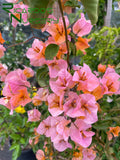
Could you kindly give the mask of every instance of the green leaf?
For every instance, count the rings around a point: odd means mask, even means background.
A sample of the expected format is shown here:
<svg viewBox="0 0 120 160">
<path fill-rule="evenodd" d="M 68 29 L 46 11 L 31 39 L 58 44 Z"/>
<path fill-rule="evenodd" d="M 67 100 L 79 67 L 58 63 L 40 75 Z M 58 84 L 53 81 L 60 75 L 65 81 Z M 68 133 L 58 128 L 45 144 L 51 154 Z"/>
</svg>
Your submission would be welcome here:
<svg viewBox="0 0 120 160">
<path fill-rule="evenodd" d="M 16 147 L 12 154 L 12 160 L 15 160 L 20 156 L 21 150 L 19 143 L 17 146 L 16 144 Z"/>
<path fill-rule="evenodd" d="M 18 134 L 13 133 L 13 134 L 10 135 L 11 138 L 17 140 L 18 140 L 22 137 Z"/>
<path fill-rule="evenodd" d="M 48 67 L 44 65 L 45 66 L 43 66 L 39 69 L 37 71 L 37 78 L 38 84 L 42 87 L 44 87 L 49 84 L 49 78 L 48 71 Z"/>
<path fill-rule="evenodd" d="M 81 8 L 80 7 L 78 0 L 73 0 L 75 1 L 72 0 L 70 0 L 66 2 L 64 6 L 69 6 L 74 8 L 75 7 Z"/>
<path fill-rule="evenodd" d="M 90 20 L 91 20 L 92 24 L 96 24 L 96 23 L 98 19 L 98 6 L 99 0 L 81 0 L 82 3 L 87 13 Z"/>
<path fill-rule="evenodd" d="M 28 13 L 29 18 L 28 19 L 31 25 L 31 27 L 38 29 L 40 29 L 44 27 L 48 16 L 50 14 L 52 14 L 52 6 L 54 2 L 54 0 L 23 0 L 23 2 L 29 6 L 28 12 L 29 14 Z"/>
<path fill-rule="evenodd" d="M 4 120 L 1 116 L 0 119 L 0 125 Z"/>
<path fill-rule="evenodd" d="M 14 145 L 13 143 L 9 149 L 10 151 L 16 149 L 16 148 L 18 144 L 15 143 Z"/>
<path fill-rule="evenodd" d="M 120 62 L 116 67 L 116 69 L 119 69 L 120 67 Z"/>
<path fill-rule="evenodd" d="M 51 44 L 47 46 L 45 52 L 45 58 L 48 60 L 52 60 L 54 56 L 55 57 L 57 55 L 59 48 L 60 47 L 56 44 Z"/>
<path fill-rule="evenodd" d="M 91 126 L 94 128 L 100 130 L 105 130 L 106 129 L 111 125 L 112 121 L 110 120 L 102 120 L 104 121 L 99 121 Z"/>
<path fill-rule="evenodd" d="M 21 138 L 20 141 L 21 144 L 25 144 L 25 142 L 26 142 L 24 138 Z"/>
</svg>

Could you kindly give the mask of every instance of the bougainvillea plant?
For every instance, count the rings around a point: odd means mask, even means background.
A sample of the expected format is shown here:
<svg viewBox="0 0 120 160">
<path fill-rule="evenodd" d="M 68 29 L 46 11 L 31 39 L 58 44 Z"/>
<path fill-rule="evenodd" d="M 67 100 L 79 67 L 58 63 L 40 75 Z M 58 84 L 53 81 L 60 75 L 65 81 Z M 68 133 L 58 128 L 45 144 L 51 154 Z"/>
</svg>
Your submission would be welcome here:
<svg viewBox="0 0 120 160">
<path fill-rule="evenodd" d="M 31 47 L 26 51 L 26 57 L 30 60 L 30 64 L 35 67 L 38 67 L 37 73 L 29 67 L 24 66 L 24 69 L 18 69 L 11 71 L 0 64 L 0 72 L 1 80 L 4 84 L 2 92 L 3 97 L 0 100 L 0 104 L 8 108 L 12 117 L 15 111 L 23 113 L 25 108 L 27 111 L 28 122 L 37 122 L 38 126 L 34 129 L 35 135 L 29 139 L 32 148 L 39 143 L 44 140 L 44 144 L 40 145 L 36 153 L 36 157 L 38 160 L 51 159 L 60 159 L 79 160 L 77 159 L 86 160 L 93 160 L 96 158 L 101 156 L 100 151 L 105 150 L 106 157 L 111 160 L 114 158 L 114 154 L 109 149 L 109 141 L 118 136 L 120 131 L 120 129 L 114 117 L 115 125 L 109 125 L 106 130 L 106 144 L 104 144 L 102 137 L 99 132 L 99 123 L 102 119 L 105 124 L 108 117 L 106 112 L 103 113 L 100 105 L 105 96 L 109 97 L 113 95 L 120 95 L 120 75 L 115 70 L 113 66 L 107 66 L 100 64 L 98 67 L 98 71 L 92 71 L 88 65 L 84 63 L 83 66 L 75 65 L 71 65 L 69 62 L 69 56 L 72 52 L 70 46 L 71 42 L 75 47 L 76 51 L 80 50 L 84 55 L 88 53 L 84 50 L 90 47 L 89 42 L 92 40 L 84 37 L 90 33 L 93 26 L 90 20 L 86 20 L 84 13 L 81 13 L 81 18 L 75 21 L 71 28 L 68 17 L 63 15 L 62 1 L 58 1 L 62 15 L 59 19 L 58 23 L 51 22 L 47 22 L 42 29 L 42 32 L 48 32 L 50 37 L 44 42 L 37 38 L 33 35 L 34 40 Z M 33 91 L 33 87 L 28 80 L 32 77 L 37 79 L 39 86 L 35 95 L 32 98 L 31 93 Z M 6 50 L 3 44 L 4 40 L 0 34 L 0 57 L 3 57 Z M 24 4 L 20 2 L 19 7 L 25 5 L 26 9 L 27 1 Z M 16 28 L 17 24 L 15 19 L 12 25 Z M 30 105 L 31 109 L 27 110 L 25 105 Z M 8 0 L 6 1 L 16 3 L 17 1 Z M 53 15 L 49 15 L 53 19 L 57 19 Z M 85 0 L 83 0 L 83 4 L 86 6 Z M 28 1 L 28 5 L 31 5 L 31 1 Z M 99 145 L 95 141 L 96 139 L 99 143 Z M 27 17 L 23 15 L 23 19 Z M 101 145 L 102 149 L 98 146 Z M 105 114 L 107 118 L 104 118 Z M 19 4 L 15 4 L 15 6 Z"/>
</svg>

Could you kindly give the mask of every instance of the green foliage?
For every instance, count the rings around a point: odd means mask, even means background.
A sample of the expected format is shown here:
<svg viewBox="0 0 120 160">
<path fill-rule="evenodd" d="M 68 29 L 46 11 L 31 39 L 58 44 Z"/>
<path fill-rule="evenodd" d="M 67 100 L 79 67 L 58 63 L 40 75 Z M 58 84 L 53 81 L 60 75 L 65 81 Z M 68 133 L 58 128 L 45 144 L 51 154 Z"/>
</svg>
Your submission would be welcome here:
<svg viewBox="0 0 120 160">
<path fill-rule="evenodd" d="M 99 0 L 90 0 L 92 1 L 86 0 L 81 0 L 82 3 L 87 13 L 90 20 L 91 20 L 92 24 L 96 24 L 96 23 L 98 19 L 98 4 Z"/>
<path fill-rule="evenodd" d="M 41 0 L 33 0 L 35 1 L 31 0 L 24 0 L 24 3 L 28 5 L 30 7 L 28 8 L 33 8 L 33 11 L 31 12 L 29 12 L 29 20 L 31 24 L 32 27 L 38 29 L 42 28 L 42 26 L 43 28 L 45 24 L 48 16 L 50 13 L 48 9 L 51 8 L 52 8 L 52 6 L 54 2 L 54 0 L 43 0 L 45 1 Z M 42 13 L 38 11 L 38 9 L 41 10 L 45 11 Z"/>
<path fill-rule="evenodd" d="M 29 139 L 34 133 L 34 129 L 38 124 L 27 122 L 27 113 L 21 114 L 15 112 L 15 110 L 13 115 L 8 114 L 10 113 L 10 110 L 5 107 L 1 105 L 0 106 L 0 119 L 1 123 L 0 128 L 0 136 L 2 140 L 1 143 L 2 147 L 5 143 L 6 139 L 12 140 L 11 141 L 11 145 L 10 150 L 13 150 L 12 155 L 12 160 L 16 160 L 19 155 L 20 155 L 22 149 L 23 150 L 24 148 L 28 148 L 29 144 Z"/>
<path fill-rule="evenodd" d="M 98 11 L 98 17 L 97 26 L 99 27 L 100 26 L 101 28 L 104 24 L 104 18 L 103 18 L 106 14 L 105 8 L 106 2 L 105 0 L 99 0 Z"/>
<path fill-rule="evenodd" d="M 65 4 L 65 6 L 69 6 L 74 8 L 75 7 L 81 8 L 80 7 L 78 0 L 73 0 L 75 1 L 71 0 L 68 0 Z"/>
<path fill-rule="evenodd" d="M 37 81 L 40 86 L 40 87 L 44 87 L 48 85 L 49 83 L 49 77 L 48 72 L 48 68 L 45 64 L 44 66 L 40 67 L 41 68 L 37 70 Z"/>
<path fill-rule="evenodd" d="M 22 29 L 19 29 L 19 30 L 15 32 L 15 39 L 13 39 L 14 35 L 13 37 L 13 31 L 14 31 L 16 30 L 12 27 L 8 25 L 9 32 L 8 35 L 10 39 L 11 37 L 11 42 L 7 41 L 5 41 L 6 47 L 7 49 L 4 55 L 4 57 L 0 58 L 0 63 L 5 64 L 8 68 L 9 71 L 14 71 L 12 70 L 20 68 L 22 69 L 24 68 L 23 63 L 26 66 L 30 66 L 29 61 L 26 57 L 25 52 L 26 54 L 26 49 L 31 46 L 29 45 L 31 44 L 22 45 L 24 44 L 20 45 L 19 45 L 8 48 L 7 47 L 11 46 L 11 45 L 23 42 L 27 39 L 26 35 L 24 34 Z M 3 22 L 3 29 L 4 27 L 5 26 L 6 26 L 5 22 L 4 24 Z"/>
<path fill-rule="evenodd" d="M 47 60 L 51 60 L 57 55 L 59 48 L 59 46 L 55 44 L 51 44 L 47 46 L 45 52 L 45 57 Z"/>
<path fill-rule="evenodd" d="M 119 63 L 120 55 L 120 48 L 118 47 L 119 45 L 119 40 L 118 40 L 120 32 L 120 28 L 115 28 L 103 27 L 100 31 L 96 31 L 89 35 L 89 38 L 92 38 L 92 41 L 90 43 L 91 47 L 87 49 L 87 53 L 84 57 L 81 53 L 78 52 L 76 53 L 82 57 L 81 60 L 80 64 L 86 63 L 87 64 L 93 69 L 91 70 L 97 70 L 97 67 L 99 63 L 106 64 L 117 65 Z"/>
</svg>

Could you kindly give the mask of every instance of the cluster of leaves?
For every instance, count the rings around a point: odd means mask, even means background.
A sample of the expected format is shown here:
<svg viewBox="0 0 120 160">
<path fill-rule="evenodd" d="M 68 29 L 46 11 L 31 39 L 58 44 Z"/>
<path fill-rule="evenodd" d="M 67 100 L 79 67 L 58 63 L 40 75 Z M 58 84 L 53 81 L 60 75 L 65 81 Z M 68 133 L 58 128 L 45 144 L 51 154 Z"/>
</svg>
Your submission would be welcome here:
<svg viewBox="0 0 120 160">
<path fill-rule="evenodd" d="M 24 54 L 26 50 L 30 45 L 31 44 L 22 45 L 24 44 L 15 46 L 13 44 L 21 43 L 21 42 L 25 41 L 26 37 L 27 39 L 26 35 L 20 27 L 18 28 L 17 29 L 17 30 L 13 28 L 13 27 L 8 24 L 5 23 L 7 22 L 5 22 L 2 24 L 3 30 L 6 25 L 7 25 L 8 29 L 9 30 L 8 35 L 9 41 L 5 41 L 5 46 L 7 49 L 7 51 L 4 56 L 4 57 L 0 59 L 0 61 L 1 63 L 6 65 L 9 69 L 9 70 L 13 70 L 18 68 L 22 68 L 23 70 L 23 64 L 27 66 L 29 66 L 29 61 Z M 13 46 L 14 47 L 7 48 L 7 47 L 11 46 L 12 44 Z"/>
<path fill-rule="evenodd" d="M 36 125 L 36 123 L 28 123 L 27 120 L 27 113 L 21 114 L 14 112 L 15 113 L 11 116 L 9 113 L 9 109 L 1 105 L 0 106 L 0 136 L 2 140 L 1 141 L 1 146 L 4 146 L 6 139 L 9 139 L 11 143 L 10 146 L 11 144 L 10 150 L 15 150 L 12 153 L 12 159 L 15 160 L 20 154 L 22 149 L 28 147 L 29 142 L 29 138 L 34 134 L 34 129 Z"/>
<path fill-rule="evenodd" d="M 84 56 L 82 56 L 81 52 L 76 53 L 80 56 L 81 59 L 80 64 L 86 63 L 87 64 L 94 70 L 96 70 L 99 63 L 106 64 L 116 65 L 115 66 L 119 63 L 120 56 L 119 51 L 120 53 L 120 49 L 119 47 L 120 43 L 119 40 L 120 28 L 115 28 L 103 27 L 100 31 L 96 31 L 89 35 L 90 38 L 92 38 L 91 45 L 91 47 L 87 49 L 87 54 Z"/>
</svg>

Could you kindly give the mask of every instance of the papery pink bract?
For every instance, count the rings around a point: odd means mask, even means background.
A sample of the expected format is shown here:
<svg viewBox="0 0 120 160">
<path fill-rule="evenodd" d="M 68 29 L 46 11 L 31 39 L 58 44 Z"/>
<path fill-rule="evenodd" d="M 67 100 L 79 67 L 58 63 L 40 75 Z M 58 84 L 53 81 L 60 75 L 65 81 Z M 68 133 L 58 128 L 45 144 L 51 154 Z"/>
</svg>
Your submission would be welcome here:
<svg viewBox="0 0 120 160">
<path fill-rule="evenodd" d="M 84 90 L 83 91 L 85 90 L 92 91 L 100 84 L 98 78 L 92 73 L 90 68 L 89 67 L 89 66 L 84 63 L 83 65 L 84 66 L 79 69 L 80 70 L 75 71 L 74 75 L 73 76 L 73 81 L 77 82 L 78 84 L 78 88 L 76 89 L 80 90 Z"/>
<path fill-rule="evenodd" d="M 49 94 L 49 90 L 48 89 L 40 88 L 37 92 L 36 96 L 33 97 L 33 101 L 32 101 L 35 106 L 42 105 L 42 101 L 47 101 L 48 96 Z"/>
<path fill-rule="evenodd" d="M 51 122 L 52 118 L 50 115 L 49 117 L 46 118 L 48 119 L 43 120 L 39 125 L 37 129 L 37 133 L 41 134 L 39 135 L 43 135 L 43 134 L 47 137 L 54 137 L 58 134 L 56 132 L 56 128 L 55 123 L 53 126 Z"/>
<path fill-rule="evenodd" d="M 58 72 L 62 69 L 68 70 L 67 69 L 68 66 L 66 61 L 61 59 L 59 60 L 51 60 L 47 61 L 47 63 L 49 70 L 49 74 L 50 78 L 56 78 L 58 76 Z"/>
<path fill-rule="evenodd" d="M 40 30 L 43 32 L 47 30 L 47 28 L 51 26 L 52 23 L 53 25 L 56 20 L 57 22 L 57 18 L 52 15 L 49 15 L 48 18 L 49 19 L 52 21 L 48 22 L 47 20 L 45 26 Z M 52 19 L 53 20 L 51 20 L 51 19 Z"/>
<path fill-rule="evenodd" d="M 48 96 L 49 94 L 49 90 L 48 89 L 40 88 L 37 92 L 37 94 L 41 100 L 42 101 L 47 101 Z"/>
<path fill-rule="evenodd" d="M 39 149 L 36 153 L 36 156 L 37 160 L 45 160 L 45 155 L 43 151 Z"/>
<path fill-rule="evenodd" d="M 48 109 L 52 116 L 55 117 L 61 114 L 62 112 L 63 114 L 62 103 L 63 96 L 60 97 L 53 93 L 54 94 L 50 94 L 48 97 Z"/>
<path fill-rule="evenodd" d="M 66 119 L 62 120 L 56 127 L 56 130 L 59 135 L 63 136 L 63 138 L 65 141 L 69 141 L 68 140 L 70 134 L 70 130 L 67 126 L 71 121 L 72 120 L 67 120 Z M 55 139 L 52 141 L 55 142 Z"/>
<path fill-rule="evenodd" d="M 48 116 L 47 119 L 43 120 L 39 125 L 37 129 L 37 133 L 41 134 L 42 136 L 43 134 L 47 137 L 51 137 L 51 141 L 55 140 L 54 139 L 57 135 L 56 127 L 60 122 L 60 121 L 64 120 L 64 117 L 60 116 L 58 117 L 54 117 Z"/>
<path fill-rule="evenodd" d="M 74 82 L 72 80 L 72 76 L 67 70 L 63 69 L 61 69 L 58 73 L 58 79 L 56 81 L 52 80 L 50 80 L 50 86 L 53 92 L 57 94 L 59 96 L 61 96 L 64 92 L 66 90 L 70 88 L 74 87 Z"/>
<path fill-rule="evenodd" d="M 45 56 L 45 46 L 46 48 L 45 43 L 42 43 L 44 42 L 37 40 L 39 39 L 35 39 L 32 45 L 32 48 L 29 48 L 26 54 L 27 58 L 31 59 L 30 60 L 30 64 L 34 66 L 41 66 L 46 63 Z"/>
<path fill-rule="evenodd" d="M 28 113 L 28 121 L 26 122 L 35 122 L 40 120 L 41 113 L 40 113 L 38 109 L 33 109 L 31 110 L 30 110 L 26 113 Z"/>
<path fill-rule="evenodd" d="M 30 87 L 30 84 L 27 80 L 25 75 L 24 75 L 22 70 L 21 69 L 17 69 L 17 70 L 9 72 L 10 73 L 6 76 L 5 81 L 5 85 L 3 89 L 3 95 L 6 96 L 12 96 L 14 94 L 18 93 L 18 90 L 25 89 L 23 88 Z"/>
<path fill-rule="evenodd" d="M 95 150 L 94 152 L 91 148 L 89 149 L 88 147 L 86 150 L 86 148 L 82 150 L 83 158 L 82 160 L 94 160 L 96 156 Z"/>
<path fill-rule="evenodd" d="M 54 148 L 60 152 L 62 152 L 68 148 L 71 148 L 72 150 L 72 146 L 69 142 L 68 144 L 68 141 L 65 141 L 62 136 L 58 135 L 57 136 L 55 142 L 53 142 L 53 146 L 56 147 Z"/>
<path fill-rule="evenodd" d="M 0 44 L 0 58 L 4 56 L 4 51 L 5 51 L 7 50 L 3 47 L 4 46 Z"/>
<path fill-rule="evenodd" d="M 74 118 L 79 117 L 81 115 L 82 117 L 81 111 L 80 113 L 80 109 L 81 105 L 79 95 L 78 97 L 77 93 L 73 92 L 69 92 L 68 94 L 68 98 L 66 100 L 65 104 L 63 106 L 64 111 L 67 116 Z"/>
<path fill-rule="evenodd" d="M 0 98 L 0 104 L 11 110 L 11 105 L 9 99 L 10 101 L 10 97 L 3 97 L 5 98 Z"/>
<path fill-rule="evenodd" d="M 7 67 L 8 66 L 5 66 L 0 63 L 0 77 L 1 77 L 0 81 L 5 81 L 6 76 L 8 72 Z"/>
<path fill-rule="evenodd" d="M 82 94 L 78 97 L 80 97 L 80 100 L 81 106 L 79 110 L 79 111 L 81 114 L 80 118 L 82 118 L 85 123 L 90 124 L 94 123 L 98 120 L 97 115 L 98 108 L 97 103 L 94 96 L 90 94 Z"/>
<path fill-rule="evenodd" d="M 78 34 L 76 35 L 81 37 L 86 35 L 89 34 L 92 28 L 91 21 L 90 20 L 86 20 L 83 13 L 81 13 L 81 19 L 77 20 L 77 21 L 73 26 L 73 32 L 76 34 Z"/>
<path fill-rule="evenodd" d="M 23 71 L 24 75 L 28 78 L 30 78 L 34 76 L 34 71 L 29 67 L 24 66 L 25 69 Z"/>
<path fill-rule="evenodd" d="M 85 148 L 86 148 L 90 145 L 92 141 L 92 137 L 95 133 L 91 131 L 87 131 L 87 129 L 91 128 L 91 125 L 89 124 L 87 124 L 80 119 L 78 119 L 73 123 L 71 124 L 70 129 L 70 136 L 73 141 Z"/>
<path fill-rule="evenodd" d="M 104 94 L 120 94 L 120 80 L 119 82 L 120 75 L 117 74 L 113 68 L 109 68 L 109 66 L 106 70 L 105 74 L 104 74 L 102 79 L 100 81 L 104 88 Z"/>
</svg>

